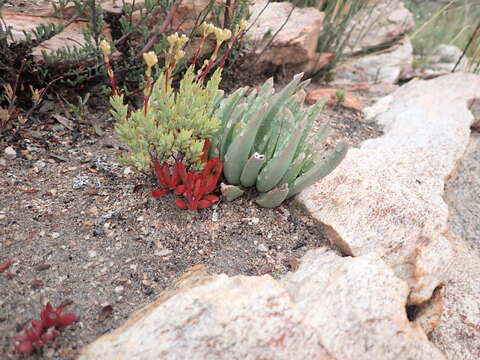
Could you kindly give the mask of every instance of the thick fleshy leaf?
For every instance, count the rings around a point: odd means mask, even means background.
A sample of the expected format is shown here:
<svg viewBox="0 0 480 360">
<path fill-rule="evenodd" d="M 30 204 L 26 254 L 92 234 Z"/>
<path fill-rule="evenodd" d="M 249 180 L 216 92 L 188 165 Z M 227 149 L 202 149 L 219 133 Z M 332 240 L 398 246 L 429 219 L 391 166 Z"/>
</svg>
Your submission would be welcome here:
<svg viewBox="0 0 480 360">
<path fill-rule="evenodd" d="M 249 121 L 238 136 L 234 139 L 225 156 L 224 170 L 224 174 L 228 182 L 233 185 L 239 184 L 241 174 L 250 154 L 250 153 L 255 141 L 256 134 L 262 122 L 264 112 L 268 106 L 266 103 L 255 115 L 253 119 Z"/>
<path fill-rule="evenodd" d="M 62 315 L 57 318 L 56 325 L 54 326 L 59 327 L 65 327 L 70 325 L 75 322 L 77 318 L 75 314 L 73 313 L 67 313 L 65 314 L 60 314 Z"/>
<path fill-rule="evenodd" d="M 344 143 L 339 143 L 333 151 L 324 159 L 318 163 L 313 166 L 310 170 L 298 177 L 293 183 L 291 187 L 287 199 L 293 196 L 301 191 L 305 188 L 313 184 L 322 178 L 326 176 L 336 168 L 344 158 L 348 150 L 348 145 Z"/>
<path fill-rule="evenodd" d="M 256 186 L 259 192 L 266 192 L 277 186 L 287 171 L 292 161 L 305 127 L 305 122 L 302 122 L 298 127 L 294 134 L 290 138 L 288 144 L 280 151 L 275 154 L 274 158 L 268 161 L 267 165 L 264 166 L 257 179 Z M 286 112 L 290 112 L 287 108 Z"/>
<path fill-rule="evenodd" d="M 250 158 L 245 165 L 241 174 L 240 181 L 241 185 L 246 187 L 250 187 L 254 185 L 256 181 L 261 168 L 265 162 L 266 158 L 264 155 L 255 152 Z"/>
<path fill-rule="evenodd" d="M 19 352 L 27 354 L 27 355 L 31 353 L 33 350 L 34 349 L 31 342 L 27 341 L 24 341 L 15 346 L 15 350 Z"/>
<path fill-rule="evenodd" d="M 289 192 L 288 184 L 284 184 L 280 186 L 273 189 L 266 193 L 261 194 L 255 201 L 259 206 L 267 208 L 273 208 L 279 206 L 286 198 Z"/>
<path fill-rule="evenodd" d="M 187 209 L 187 206 L 184 200 L 178 199 L 177 198 L 176 203 L 177 208 L 183 209 Z"/>
<path fill-rule="evenodd" d="M 209 194 L 211 195 L 206 195 L 206 196 L 202 198 L 202 200 L 206 200 L 210 202 L 212 204 L 218 201 L 219 199 L 219 197 L 215 195 Z"/>
<path fill-rule="evenodd" d="M 233 185 L 229 185 L 222 183 L 220 188 L 221 190 L 222 195 L 226 198 L 227 201 L 232 201 L 244 194 L 244 189 L 243 191 L 240 187 Z"/>
<path fill-rule="evenodd" d="M 155 190 L 152 190 L 151 193 L 154 198 L 159 198 L 167 194 L 168 191 L 164 189 L 159 189 Z"/>
<path fill-rule="evenodd" d="M 179 185 L 175 188 L 174 193 L 176 195 L 181 195 L 185 192 L 187 188 L 185 184 L 181 184 L 183 185 Z"/>
<path fill-rule="evenodd" d="M 153 161 L 154 170 L 158 183 L 161 187 L 166 188 L 168 187 L 168 182 L 164 179 L 162 169 L 162 167 L 159 161 L 157 160 L 155 161 Z"/>
</svg>

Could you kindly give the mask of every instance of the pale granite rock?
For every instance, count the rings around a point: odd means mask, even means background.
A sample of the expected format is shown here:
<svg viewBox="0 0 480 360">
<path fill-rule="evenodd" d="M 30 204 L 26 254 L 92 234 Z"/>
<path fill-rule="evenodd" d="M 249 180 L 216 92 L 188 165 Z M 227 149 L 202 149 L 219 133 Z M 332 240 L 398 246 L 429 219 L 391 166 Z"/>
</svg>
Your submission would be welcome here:
<svg viewBox="0 0 480 360">
<path fill-rule="evenodd" d="M 380 259 L 372 255 L 355 258 L 344 258 L 327 249 L 318 249 L 307 253 L 298 271 L 278 281 L 267 275 L 259 277 L 238 276 L 230 278 L 225 275 L 207 276 L 201 266 L 183 278 L 176 289 L 162 294 L 160 299 L 135 315 L 124 326 L 110 334 L 102 337 L 82 350 L 78 360 L 137 359 L 277 359 L 299 360 L 312 359 L 339 360 L 388 359 L 445 360 L 443 354 L 429 341 L 420 327 L 408 321 L 405 310 L 405 305 L 409 289 L 407 284 L 396 277 L 391 269 Z"/>
<path fill-rule="evenodd" d="M 430 334 L 431 340 L 446 353 L 449 359 L 468 360 L 475 360 L 480 359 L 480 220 L 480 155 L 480 138 L 479 134 L 473 134 L 467 151 L 458 168 L 457 173 L 449 180 L 446 196 L 448 200 L 450 211 L 449 227 L 457 237 L 454 261 L 450 268 L 449 281 L 438 291 L 437 302 L 441 302 L 442 314 L 437 325 Z M 438 306 L 429 302 L 425 310 L 433 314 Z M 424 322 L 424 316 L 419 316 L 419 321 Z"/>
<path fill-rule="evenodd" d="M 332 360 L 321 344 L 316 329 L 310 324 L 303 322 L 303 317 L 296 309 L 289 295 L 281 284 L 268 275 L 260 277 L 251 277 L 239 276 L 230 278 L 225 275 L 220 275 L 209 277 L 201 274 L 201 269 L 189 275 L 197 278 L 191 288 L 184 287 L 161 298 L 130 320 L 121 328 L 108 335 L 102 337 L 82 351 L 79 360 L 114 359 L 118 360 L 167 359 L 203 359 L 207 360 L 220 359 L 282 359 L 286 360 L 303 359 Z"/>
<path fill-rule="evenodd" d="M 339 84 L 346 84 L 358 82 L 378 82 L 393 83 L 397 82 L 404 73 L 410 72 L 413 61 L 413 49 L 409 38 L 407 36 L 397 44 L 387 49 L 358 57 L 351 58 L 341 65 L 335 70 L 334 83 Z"/>
<path fill-rule="evenodd" d="M 422 329 L 408 320 L 405 309 L 409 288 L 405 282 L 396 277 L 391 268 L 373 254 L 355 258 L 341 257 L 330 251 L 319 249 L 307 253 L 303 258 L 300 268 L 294 273 L 287 275 L 283 280 L 297 307 L 304 316 L 306 321 L 319 329 L 319 336 L 322 343 L 334 358 L 340 360 L 367 360 L 380 359 L 385 360 L 410 359 L 421 360 L 445 359 L 444 355 L 430 343 Z"/>
<path fill-rule="evenodd" d="M 288 2 L 270 2 L 267 6 L 267 1 L 263 0 L 257 1 L 250 7 L 252 25 L 246 36 L 251 39 L 255 47 L 255 54 L 260 57 L 256 61 L 255 69 L 260 69 L 270 65 L 304 64 L 315 59 L 316 54 L 317 42 L 321 32 L 324 14 L 315 8 L 295 8 L 289 17 L 293 5 Z M 279 33 L 270 42 L 271 37 L 281 28 Z M 288 20 L 283 28 L 282 26 L 287 19 Z"/>
<path fill-rule="evenodd" d="M 362 51 L 388 43 L 393 41 L 409 32 L 415 26 L 412 13 L 405 7 L 402 1 L 398 0 L 379 0 L 359 11 L 354 17 L 349 27 L 348 31 L 352 31 L 349 40 L 349 46 L 346 50 L 352 52 Z"/>
<path fill-rule="evenodd" d="M 317 220 L 327 225 L 332 233 L 332 240 L 347 254 L 357 256 L 374 253 L 382 257 L 394 270 L 396 275 L 410 284 L 409 304 L 418 304 L 428 300 L 436 287 L 448 279 L 447 272 L 452 260 L 453 250 L 449 240 L 450 236 L 447 225 L 448 217 L 448 208 L 443 198 L 444 194 L 445 179 L 454 171 L 457 161 L 461 158 L 469 141 L 470 127 L 474 119 L 468 108 L 469 99 L 480 96 L 480 76 L 469 74 L 454 74 L 428 81 L 413 81 L 399 89 L 380 103 L 385 112 L 366 111 L 369 115 L 377 114 L 377 122 L 384 126 L 385 134 L 378 138 L 367 140 L 357 149 L 351 149 L 342 163 L 329 176 L 300 194 L 298 199 Z"/>
</svg>

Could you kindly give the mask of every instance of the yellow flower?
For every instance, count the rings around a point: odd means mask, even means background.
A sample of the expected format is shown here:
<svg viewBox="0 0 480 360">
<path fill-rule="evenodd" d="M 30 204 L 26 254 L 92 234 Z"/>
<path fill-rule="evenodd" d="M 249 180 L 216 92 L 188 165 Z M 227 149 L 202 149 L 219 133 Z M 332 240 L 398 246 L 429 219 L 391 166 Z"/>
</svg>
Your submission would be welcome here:
<svg viewBox="0 0 480 360">
<path fill-rule="evenodd" d="M 176 52 L 175 59 L 177 63 L 185 56 L 185 51 L 181 50 L 179 50 Z"/>
<path fill-rule="evenodd" d="M 231 31 L 227 29 L 223 29 L 224 30 L 217 28 L 216 27 L 214 32 L 216 37 L 217 43 L 217 47 L 221 47 L 219 46 L 225 41 L 231 38 Z"/>
<path fill-rule="evenodd" d="M 100 47 L 104 56 L 107 56 L 111 54 L 111 49 L 110 45 L 107 41 L 103 39 L 100 43 Z"/>
<path fill-rule="evenodd" d="M 147 67 L 151 68 L 152 67 L 158 63 L 158 59 L 154 51 L 150 51 L 143 54 L 143 58 L 147 66 Z"/>
<path fill-rule="evenodd" d="M 200 30 L 202 31 L 203 35 L 204 38 L 208 37 L 210 34 L 215 32 L 216 27 L 213 25 L 209 23 L 202 23 L 200 26 Z"/>
<path fill-rule="evenodd" d="M 177 41 L 177 45 L 179 49 L 182 49 L 184 45 L 188 42 L 189 38 L 185 35 L 182 35 Z"/>
<path fill-rule="evenodd" d="M 244 19 L 242 19 L 240 23 L 239 27 L 241 31 L 245 31 L 249 26 L 249 23 Z"/>
<path fill-rule="evenodd" d="M 178 35 L 178 33 L 175 33 L 167 37 L 167 41 L 169 45 L 170 48 L 172 48 L 176 45 L 177 41 L 181 38 Z"/>
</svg>

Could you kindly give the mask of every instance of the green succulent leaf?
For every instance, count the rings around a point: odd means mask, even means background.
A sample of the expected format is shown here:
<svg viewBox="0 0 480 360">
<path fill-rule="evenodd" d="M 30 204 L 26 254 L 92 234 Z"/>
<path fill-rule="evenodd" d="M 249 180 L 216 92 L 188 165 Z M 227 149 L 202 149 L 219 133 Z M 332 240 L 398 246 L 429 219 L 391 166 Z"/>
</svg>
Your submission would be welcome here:
<svg viewBox="0 0 480 360">
<path fill-rule="evenodd" d="M 258 110 L 255 117 L 245 125 L 238 136 L 236 136 L 229 148 L 225 156 L 224 173 L 227 180 L 230 184 L 236 185 L 240 183 L 240 177 L 246 162 L 247 162 L 250 152 L 254 144 L 255 136 L 261 124 L 263 118 L 263 114 L 267 106 L 265 105 Z"/>
<path fill-rule="evenodd" d="M 303 122 L 296 130 L 290 138 L 286 146 L 275 154 L 274 158 L 270 159 L 260 173 L 257 180 L 256 187 L 259 192 L 264 192 L 268 191 L 277 185 L 286 173 L 294 157 L 297 147 L 305 128 L 305 122 Z M 286 111 L 289 112 L 288 108 Z"/>
<path fill-rule="evenodd" d="M 294 196 L 305 188 L 313 184 L 319 180 L 326 176 L 334 170 L 340 163 L 345 157 L 348 149 L 348 145 L 344 143 L 339 143 L 336 147 L 324 160 L 319 162 L 313 166 L 310 170 L 303 174 L 295 180 L 291 187 L 287 198 Z"/>
<path fill-rule="evenodd" d="M 273 208 L 279 206 L 286 198 L 289 192 L 288 184 L 284 184 L 280 186 L 273 189 L 266 193 L 262 193 L 255 201 L 259 206 L 266 208 Z"/>
<path fill-rule="evenodd" d="M 261 168 L 266 160 L 265 156 L 258 153 L 254 153 L 249 159 L 246 164 L 241 174 L 240 181 L 241 185 L 245 187 L 250 187 L 254 185 L 256 181 Z"/>
</svg>

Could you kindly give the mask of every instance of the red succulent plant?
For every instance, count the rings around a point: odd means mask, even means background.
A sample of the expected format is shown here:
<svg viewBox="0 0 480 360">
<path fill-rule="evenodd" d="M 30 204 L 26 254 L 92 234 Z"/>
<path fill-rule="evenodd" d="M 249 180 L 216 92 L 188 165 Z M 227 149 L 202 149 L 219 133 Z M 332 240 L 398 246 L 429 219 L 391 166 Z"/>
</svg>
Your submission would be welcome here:
<svg viewBox="0 0 480 360">
<path fill-rule="evenodd" d="M 223 164 L 219 158 L 213 158 L 207 162 L 203 171 L 199 173 L 191 171 L 187 172 L 185 166 L 182 162 L 176 162 L 171 174 L 170 167 L 167 163 L 161 164 L 158 160 L 153 163 L 156 176 L 161 189 L 153 190 L 151 196 L 158 198 L 163 196 L 170 191 L 173 190 L 176 195 L 182 195 L 186 200 L 178 199 L 176 202 L 177 208 L 194 210 L 207 208 L 220 199 L 216 196 L 211 194 L 216 187 L 222 172 Z"/>
<path fill-rule="evenodd" d="M 40 320 L 33 320 L 30 328 L 24 329 L 21 333 L 14 335 L 14 339 L 19 342 L 15 347 L 15 350 L 22 353 L 29 354 L 35 349 L 39 349 L 54 338 L 60 334 L 56 329 L 60 329 L 69 326 L 78 319 L 74 313 L 63 313 L 63 308 L 69 304 L 65 302 L 55 309 L 52 306 L 48 301 L 43 311 L 40 314 Z"/>
</svg>

